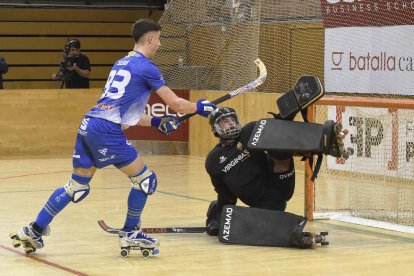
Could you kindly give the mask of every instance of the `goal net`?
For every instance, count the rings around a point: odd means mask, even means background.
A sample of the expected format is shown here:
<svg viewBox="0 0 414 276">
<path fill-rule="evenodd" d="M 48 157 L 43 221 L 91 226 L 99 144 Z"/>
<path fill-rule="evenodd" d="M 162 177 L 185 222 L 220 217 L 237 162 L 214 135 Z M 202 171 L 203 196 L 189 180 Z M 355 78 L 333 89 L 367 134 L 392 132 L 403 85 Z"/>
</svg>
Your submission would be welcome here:
<svg viewBox="0 0 414 276">
<path fill-rule="evenodd" d="M 265 64 L 268 72 L 267 81 L 256 90 L 263 92 L 283 93 L 287 91 L 300 75 L 312 73 L 307 69 L 312 67 L 315 74 L 315 66 L 322 72 L 322 60 L 307 54 L 305 48 L 311 48 L 321 54 L 323 50 L 322 46 L 323 36 L 315 37 L 314 30 L 310 29 L 295 33 L 295 40 L 308 41 L 307 45 L 299 44 L 292 47 L 303 48 L 295 59 L 300 59 L 303 66 L 296 66 L 293 73 L 290 67 L 292 46 L 291 35 L 291 29 L 296 29 L 301 23 L 316 24 L 319 28 L 318 32 L 322 35 L 321 12 L 319 0 L 302 1 L 294 0 L 173 0 L 168 2 L 168 7 L 158 22 L 162 25 L 161 46 L 154 60 L 161 70 L 168 85 L 173 88 L 182 89 L 215 90 L 231 91 L 246 84 L 257 78 L 257 68 L 253 61 L 259 57 Z"/>
<path fill-rule="evenodd" d="M 327 120 L 334 120 L 342 123 L 343 127 L 348 129 L 350 133 L 345 140 L 345 145 L 351 146 L 354 150 L 354 154 L 346 162 L 343 158 L 326 157 L 312 189 L 313 195 L 309 204 L 313 205 L 313 218 L 328 218 L 357 223 L 400 231 L 414 233 L 414 106 L 414 101 L 409 99 L 405 100 L 377 98 L 325 97 L 314 106 L 314 121 L 321 124 Z"/>
</svg>

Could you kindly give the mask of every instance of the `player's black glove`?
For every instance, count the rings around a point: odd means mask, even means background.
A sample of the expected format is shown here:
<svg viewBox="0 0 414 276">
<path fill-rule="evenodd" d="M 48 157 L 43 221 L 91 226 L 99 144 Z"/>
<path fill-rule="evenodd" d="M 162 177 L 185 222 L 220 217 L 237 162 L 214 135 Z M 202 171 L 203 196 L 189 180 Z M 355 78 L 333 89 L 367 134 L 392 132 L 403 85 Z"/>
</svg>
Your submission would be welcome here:
<svg viewBox="0 0 414 276">
<path fill-rule="evenodd" d="M 214 236 L 218 236 L 220 223 L 221 211 L 218 207 L 217 200 L 215 200 L 210 203 L 207 213 L 206 226 L 206 231 L 208 235 Z"/>
<path fill-rule="evenodd" d="M 169 115 L 164 115 L 166 116 L 158 117 L 152 117 L 151 122 L 151 126 L 155 127 L 162 133 L 167 135 L 176 130 L 179 128 L 180 124 L 177 118 L 173 116 Z"/>
</svg>

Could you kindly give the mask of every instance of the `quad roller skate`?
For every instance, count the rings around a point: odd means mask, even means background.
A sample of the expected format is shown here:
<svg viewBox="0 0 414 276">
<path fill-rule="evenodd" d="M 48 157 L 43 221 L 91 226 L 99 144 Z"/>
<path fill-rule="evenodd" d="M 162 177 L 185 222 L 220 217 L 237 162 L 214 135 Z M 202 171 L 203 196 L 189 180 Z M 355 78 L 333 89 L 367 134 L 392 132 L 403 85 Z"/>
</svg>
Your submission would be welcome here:
<svg viewBox="0 0 414 276">
<path fill-rule="evenodd" d="M 35 230 L 34 230 L 32 226 L 33 222 L 26 226 L 25 226 L 20 230 L 16 233 L 10 233 L 9 237 L 13 240 L 12 243 L 13 247 L 16 248 L 20 247 L 22 245 L 25 253 L 27 254 L 31 254 L 37 251 L 35 250 L 44 247 L 44 241 L 43 243 L 42 235 L 48 235 L 50 234 L 50 230 L 49 226 L 44 230 L 40 233 L 39 233 Z"/>
<path fill-rule="evenodd" d="M 320 244 L 321 246 L 325 246 L 329 245 L 329 242 L 326 237 L 328 234 L 328 232 L 320 232 L 320 234 L 317 234 L 313 232 L 302 232 L 301 237 L 300 248 L 315 248 Z"/>
<path fill-rule="evenodd" d="M 342 123 L 337 123 L 331 120 L 327 120 L 323 126 L 323 138 L 324 146 L 323 153 L 335 157 L 341 157 L 347 160 L 349 156 L 353 155 L 354 151 L 352 147 L 345 148 L 344 142 L 345 136 L 350 132 L 346 129 L 343 129 Z"/>
<path fill-rule="evenodd" d="M 159 253 L 159 250 L 155 248 L 160 245 L 157 239 L 149 237 L 149 236 L 143 233 L 139 230 L 134 230 L 130 232 L 119 231 L 119 244 L 121 248 L 120 256 L 124 257 L 128 257 L 131 250 L 140 250 L 142 257 L 146 258 L 152 255 L 155 255 Z"/>
<path fill-rule="evenodd" d="M 13 240 L 12 243 L 13 247 L 16 248 L 21 247 L 19 246 L 23 245 L 24 252 L 27 254 L 31 254 L 35 252 L 36 251 L 36 247 L 34 246 L 28 241 L 20 239 L 20 238 L 17 233 L 13 232 L 15 233 L 10 233 L 9 237 Z"/>
<path fill-rule="evenodd" d="M 336 136 L 338 146 L 339 150 L 340 156 L 346 160 L 352 155 L 354 154 L 354 149 L 350 147 L 346 148 L 345 147 L 343 140 L 344 140 L 349 131 L 347 129 L 343 129 L 343 127 L 341 123 L 336 123 L 334 126 L 334 132 Z"/>
</svg>

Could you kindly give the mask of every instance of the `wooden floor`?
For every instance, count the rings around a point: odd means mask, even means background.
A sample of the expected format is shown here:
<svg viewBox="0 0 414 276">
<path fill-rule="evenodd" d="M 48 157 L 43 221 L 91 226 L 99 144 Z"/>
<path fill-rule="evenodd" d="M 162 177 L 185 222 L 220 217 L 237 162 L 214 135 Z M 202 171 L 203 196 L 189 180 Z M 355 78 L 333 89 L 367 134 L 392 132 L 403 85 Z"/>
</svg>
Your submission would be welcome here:
<svg viewBox="0 0 414 276">
<path fill-rule="evenodd" d="M 120 258 L 117 238 L 102 231 L 97 224 L 98 219 L 103 219 L 112 226 L 122 226 L 126 210 L 126 200 L 130 187 L 128 179 L 114 168 L 110 167 L 98 171 L 91 183 L 92 190 L 89 196 L 81 203 L 69 205 L 51 224 L 52 235 L 45 238 L 45 247 L 31 256 L 25 256 L 20 248 L 13 249 L 8 234 L 34 219 L 53 190 L 67 182 L 71 172 L 71 160 L 67 158 L 43 159 L 0 159 L 0 275 L 206 275 L 414 275 L 414 236 L 395 232 L 330 221 L 307 222 L 306 230 L 329 231 L 330 246 L 313 250 L 301 250 L 293 248 L 281 248 L 229 245 L 220 244 L 216 238 L 201 234 L 155 234 L 161 243 L 159 255 L 144 260 L 135 250 L 128 258 Z M 206 208 L 215 195 L 204 169 L 204 160 L 198 157 L 163 155 L 147 155 L 145 159 L 150 168 L 156 171 L 159 181 L 157 193 L 150 197 L 143 214 L 143 227 L 194 226 L 204 226 Z M 298 187 L 288 207 L 288 211 L 303 215 L 303 173 L 297 172 Z"/>
</svg>

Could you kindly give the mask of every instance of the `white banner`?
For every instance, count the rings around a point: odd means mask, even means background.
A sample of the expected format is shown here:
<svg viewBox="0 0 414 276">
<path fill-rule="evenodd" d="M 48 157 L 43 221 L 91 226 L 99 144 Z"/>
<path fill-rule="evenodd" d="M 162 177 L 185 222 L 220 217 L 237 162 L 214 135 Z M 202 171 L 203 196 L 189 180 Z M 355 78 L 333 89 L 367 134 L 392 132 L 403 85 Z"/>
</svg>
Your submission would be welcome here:
<svg viewBox="0 0 414 276">
<path fill-rule="evenodd" d="M 336 92 L 390 94 L 414 95 L 414 60 L 414 25 L 406 25 L 404 26 L 376 27 L 349 27 L 325 29 L 325 62 L 324 66 L 325 74 L 325 90 L 328 92 Z"/>
<path fill-rule="evenodd" d="M 345 140 L 345 146 L 351 146 L 354 150 L 354 155 L 344 162 L 339 158 L 328 157 L 327 165 L 329 169 L 334 169 L 354 172 L 414 179 L 414 111 L 410 110 L 378 108 L 354 107 L 342 107 L 328 106 L 328 116 L 330 120 L 341 121 L 344 127 L 348 129 L 349 133 Z"/>
</svg>

